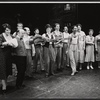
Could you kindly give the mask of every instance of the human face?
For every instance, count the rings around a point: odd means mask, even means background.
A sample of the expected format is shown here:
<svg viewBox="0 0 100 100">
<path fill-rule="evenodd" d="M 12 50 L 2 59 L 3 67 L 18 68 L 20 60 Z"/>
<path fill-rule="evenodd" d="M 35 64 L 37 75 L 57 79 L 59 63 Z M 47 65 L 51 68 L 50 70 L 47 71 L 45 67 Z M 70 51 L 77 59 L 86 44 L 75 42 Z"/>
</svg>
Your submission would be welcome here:
<svg viewBox="0 0 100 100">
<path fill-rule="evenodd" d="M 23 29 L 23 24 L 18 24 L 17 27 L 17 29 Z"/>
<path fill-rule="evenodd" d="M 78 31 L 81 31 L 81 26 L 78 26 Z"/>
<path fill-rule="evenodd" d="M 7 29 L 6 27 L 5 32 L 8 36 L 11 32 L 12 31 L 8 28 Z"/>
<path fill-rule="evenodd" d="M 51 28 L 49 26 L 46 30 L 47 33 L 51 33 Z"/>
<path fill-rule="evenodd" d="M 21 30 L 20 28 L 19 33 L 20 38 L 24 38 L 23 37 L 25 33 L 25 32 L 22 28 Z"/>
<path fill-rule="evenodd" d="M 64 32 L 68 32 L 68 27 L 65 26 L 64 28 Z"/>
<path fill-rule="evenodd" d="M 39 34 L 39 29 L 36 29 L 35 32 L 35 34 Z"/>
<path fill-rule="evenodd" d="M 94 35 L 93 34 L 93 30 L 90 30 L 89 33 L 90 36 Z"/>
<path fill-rule="evenodd" d="M 74 26 L 73 31 L 73 32 L 77 32 L 77 26 Z"/>
<path fill-rule="evenodd" d="M 55 30 L 59 30 L 58 31 L 60 30 L 60 26 L 61 25 L 57 24 L 56 23 Z"/>
<path fill-rule="evenodd" d="M 29 28 L 25 28 L 26 30 L 26 34 L 30 35 L 30 29 Z"/>
</svg>

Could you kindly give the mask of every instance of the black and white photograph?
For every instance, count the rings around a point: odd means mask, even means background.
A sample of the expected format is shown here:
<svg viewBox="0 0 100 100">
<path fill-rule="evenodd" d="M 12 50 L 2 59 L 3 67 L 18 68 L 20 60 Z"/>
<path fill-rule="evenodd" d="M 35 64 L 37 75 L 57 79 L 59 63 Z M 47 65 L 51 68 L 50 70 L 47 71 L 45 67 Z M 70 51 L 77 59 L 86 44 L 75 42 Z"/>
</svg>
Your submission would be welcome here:
<svg viewBox="0 0 100 100">
<path fill-rule="evenodd" d="M 12 100 L 17 99 L 21 100 L 24 99 L 100 99 L 100 13 L 99 15 L 100 9 L 100 3 L 92 2 L 51 2 L 32 2 L 26 3 L 22 2 L 16 3 L 12 2 L 8 3 L 2 3 L 1 1 L 0 6 L 0 100 L 4 99 L 8 99 Z"/>
</svg>

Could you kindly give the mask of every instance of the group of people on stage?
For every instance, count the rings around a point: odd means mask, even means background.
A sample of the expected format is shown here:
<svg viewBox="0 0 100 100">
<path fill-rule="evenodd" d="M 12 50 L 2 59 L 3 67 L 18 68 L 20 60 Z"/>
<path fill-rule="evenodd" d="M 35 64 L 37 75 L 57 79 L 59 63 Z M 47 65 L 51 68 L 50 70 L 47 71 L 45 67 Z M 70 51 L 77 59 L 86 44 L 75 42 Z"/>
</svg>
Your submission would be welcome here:
<svg viewBox="0 0 100 100">
<path fill-rule="evenodd" d="M 17 26 L 17 31 L 13 33 L 13 36 L 11 33 L 11 28 L 9 24 L 6 23 L 2 25 L 4 30 L 3 31 L 1 35 L 0 33 L 0 77 L 2 84 L 2 89 L 3 95 L 6 91 L 7 81 L 7 77 L 10 75 L 12 75 L 12 63 L 16 64 L 17 70 L 16 88 L 19 89 L 25 86 L 23 84 L 24 79 L 25 75 L 27 77 L 32 77 L 33 70 L 33 66 L 35 70 L 34 72 L 35 74 L 38 70 L 37 69 L 38 62 L 40 62 L 41 70 L 45 72 L 45 76 L 48 77 L 51 75 L 55 75 L 55 71 L 62 71 L 66 66 L 70 66 L 72 68 L 72 72 L 71 75 L 74 75 L 77 71 L 79 65 L 79 67 L 80 71 L 83 67 L 83 63 L 86 62 L 87 62 L 87 69 L 93 69 L 92 62 L 94 62 L 95 61 L 94 57 L 95 59 L 94 49 L 96 52 L 96 61 L 99 61 L 98 62 L 98 66 L 100 69 L 100 32 L 95 38 L 93 35 L 94 32 L 93 29 L 89 29 L 89 35 L 85 36 L 87 35 L 82 31 L 82 27 L 81 24 L 74 25 L 72 29 L 72 33 L 69 34 L 67 25 L 66 27 L 65 25 L 63 32 L 60 31 L 60 25 L 59 23 L 55 23 L 54 31 L 51 30 L 53 29 L 50 24 L 47 24 L 45 28 L 46 29 L 44 34 L 41 35 L 38 28 L 37 27 L 34 31 L 35 35 L 33 36 L 32 34 L 30 37 L 30 29 L 27 27 L 23 27 L 23 25 L 22 23 L 18 23 Z M 32 67 L 32 63 L 33 61 L 33 65 Z M 86 50 L 86 54 L 85 52 Z"/>
</svg>

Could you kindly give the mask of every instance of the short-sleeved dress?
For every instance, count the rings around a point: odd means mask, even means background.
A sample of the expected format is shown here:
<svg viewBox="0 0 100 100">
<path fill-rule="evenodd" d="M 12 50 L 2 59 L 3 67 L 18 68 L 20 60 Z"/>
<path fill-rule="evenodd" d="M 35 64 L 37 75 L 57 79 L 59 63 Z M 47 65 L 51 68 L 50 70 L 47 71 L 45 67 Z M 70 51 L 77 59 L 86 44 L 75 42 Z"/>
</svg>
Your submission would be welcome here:
<svg viewBox="0 0 100 100">
<path fill-rule="evenodd" d="M 88 44 L 87 43 L 88 42 L 94 43 L 94 37 L 92 36 L 91 38 L 89 35 L 87 36 L 86 37 L 86 53 L 85 62 L 94 62 L 94 45 Z"/>
</svg>

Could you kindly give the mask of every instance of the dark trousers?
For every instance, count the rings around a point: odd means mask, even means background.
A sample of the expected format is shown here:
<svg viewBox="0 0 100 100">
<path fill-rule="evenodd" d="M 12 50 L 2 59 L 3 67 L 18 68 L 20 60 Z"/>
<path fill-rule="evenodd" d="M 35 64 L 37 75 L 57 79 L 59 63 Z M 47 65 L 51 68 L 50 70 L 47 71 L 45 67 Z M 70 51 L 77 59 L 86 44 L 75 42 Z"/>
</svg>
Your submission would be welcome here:
<svg viewBox="0 0 100 100">
<path fill-rule="evenodd" d="M 24 80 L 25 73 L 26 69 L 26 56 L 16 56 L 16 64 L 18 73 L 17 73 L 16 86 L 21 86 Z"/>
</svg>

